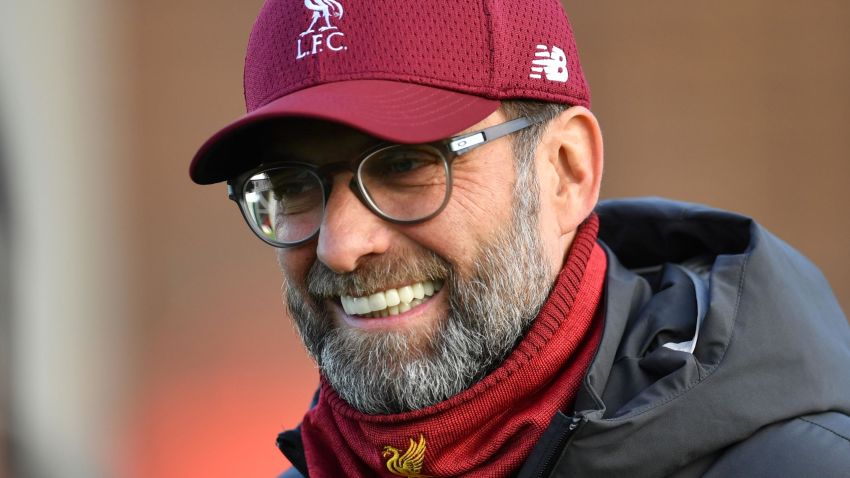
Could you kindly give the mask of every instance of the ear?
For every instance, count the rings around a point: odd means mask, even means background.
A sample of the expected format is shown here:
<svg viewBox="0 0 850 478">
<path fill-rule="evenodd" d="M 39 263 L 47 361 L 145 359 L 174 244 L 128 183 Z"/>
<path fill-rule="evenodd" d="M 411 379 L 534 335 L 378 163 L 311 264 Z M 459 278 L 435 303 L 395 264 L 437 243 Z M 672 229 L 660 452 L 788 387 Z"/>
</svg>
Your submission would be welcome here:
<svg viewBox="0 0 850 478">
<path fill-rule="evenodd" d="M 570 236 L 591 213 L 597 204 L 600 190 L 604 159 L 602 135 L 598 121 L 591 111 L 584 107 L 577 106 L 568 109 L 551 121 L 541 140 L 537 159 L 540 175 L 542 196 L 540 201 L 548 201 L 556 218 L 561 237 Z"/>
</svg>

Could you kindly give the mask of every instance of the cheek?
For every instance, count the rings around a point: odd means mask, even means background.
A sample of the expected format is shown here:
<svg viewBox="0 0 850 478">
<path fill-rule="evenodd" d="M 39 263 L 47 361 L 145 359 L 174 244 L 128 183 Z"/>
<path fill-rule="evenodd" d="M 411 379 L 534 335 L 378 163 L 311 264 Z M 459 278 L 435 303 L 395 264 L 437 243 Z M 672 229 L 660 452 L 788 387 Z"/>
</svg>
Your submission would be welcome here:
<svg viewBox="0 0 850 478">
<path fill-rule="evenodd" d="M 461 174 L 454 181 L 451 200 L 447 207 L 456 210 L 458 214 L 462 214 L 472 218 L 477 218 L 498 215 L 506 211 L 511 201 L 513 183 L 505 178 L 485 176 L 464 178 Z"/>
<path fill-rule="evenodd" d="M 300 286 L 304 284 L 310 268 L 316 259 L 315 252 L 315 244 L 312 245 L 308 244 L 303 246 L 290 249 L 277 249 L 277 261 L 286 280 L 291 281 Z"/>
<path fill-rule="evenodd" d="M 496 194 L 492 191 L 461 187 L 453 190 L 452 199 L 441 214 L 426 223 L 403 227 L 403 234 L 419 247 L 432 251 L 453 265 L 458 266 L 465 270 L 469 267 L 470 258 L 476 257 L 481 245 L 492 241 L 494 234 L 508 225 L 511 220 L 511 200 L 510 192 Z"/>
<path fill-rule="evenodd" d="M 483 163 L 480 168 L 476 168 L 475 171 L 467 171 L 463 168 L 456 168 L 454 175 L 451 199 L 443 214 L 452 227 L 463 229 L 476 234 L 479 239 L 489 237 L 498 226 L 511 219 L 513 203 L 514 176 L 512 169 L 498 168 Z"/>
</svg>

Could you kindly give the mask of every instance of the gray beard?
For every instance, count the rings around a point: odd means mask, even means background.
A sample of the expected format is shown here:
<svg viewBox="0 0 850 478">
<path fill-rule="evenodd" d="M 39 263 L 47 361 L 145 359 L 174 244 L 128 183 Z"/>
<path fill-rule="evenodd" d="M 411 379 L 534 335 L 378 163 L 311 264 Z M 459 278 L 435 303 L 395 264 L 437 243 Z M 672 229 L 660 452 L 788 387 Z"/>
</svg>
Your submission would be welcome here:
<svg viewBox="0 0 850 478">
<path fill-rule="evenodd" d="M 338 395 L 354 408 L 366 414 L 391 414 L 421 409 L 441 402 L 471 387 L 499 365 L 515 347 L 534 320 L 547 297 L 552 283 L 553 272 L 544 259 L 542 243 L 538 230 L 536 204 L 527 197 L 516 197 L 513 220 L 479 248 L 469 272 L 463 273 L 432 252 L 406 253 L 369 260 L 352 273 L 336 274 L 317 260 L 307 275 L 307 291 L 297 288 L 291 279 L 285 282 L 287 303 L 297 330 L 309 353 L 319 366 L 322 374 Z M 428 328 L 421 327 L 398 331 L 366 331 L 336 326 L 325 304 L 343 294 L 358 296 L 384 289 L 387 284 L 408 283 L 444 277 L 449 309 L 447 316 Z"/>
</svg>

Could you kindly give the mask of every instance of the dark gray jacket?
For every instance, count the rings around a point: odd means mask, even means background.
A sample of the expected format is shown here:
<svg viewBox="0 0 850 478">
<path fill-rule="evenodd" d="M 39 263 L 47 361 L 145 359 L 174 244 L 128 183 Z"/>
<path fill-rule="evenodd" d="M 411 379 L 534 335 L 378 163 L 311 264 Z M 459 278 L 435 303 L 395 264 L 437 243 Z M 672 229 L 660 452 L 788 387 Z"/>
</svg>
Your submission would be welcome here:
<svg viewBox="0 0 850 478">
<path fill-rule="evenodd" d="M 601 221 L 600 242 L 605 246 L 609 262 L 604 296 L 605 322 L 601 344 L 585 378 L 572 414 L 557 414 L 520 472 L 519 477 L 726 477 L 850 477 L 850 328 L 822 273 L 801 255 L 747 217 L 698 206 L 656 199 L 604 201 L 597 210 Z M 297 469 L 305 470 L 298 429 L 281 434 L 277 443 Z M 294 468 L 283 476 L 300 476 Z"/>
</svg>

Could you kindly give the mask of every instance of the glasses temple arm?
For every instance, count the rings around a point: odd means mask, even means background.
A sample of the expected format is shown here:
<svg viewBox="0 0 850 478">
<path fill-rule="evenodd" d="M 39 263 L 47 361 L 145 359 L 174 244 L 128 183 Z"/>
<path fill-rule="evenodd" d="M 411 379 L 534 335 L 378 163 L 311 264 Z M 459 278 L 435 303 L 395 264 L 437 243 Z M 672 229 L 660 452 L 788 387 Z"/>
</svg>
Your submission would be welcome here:
<svg viewBox="0 0 850 478">
<path fill-rule="evenodd" d="M 490 127 L 471 134 L 451 139 L 449 145 L 450 150 L 458 155 L 463 154 L 473 149 L 486 143 L 521 130 L 538 123 L 542 121 L 542 118 L 530 119 L 526 117 L 522 117 Z"/>
</svg>

